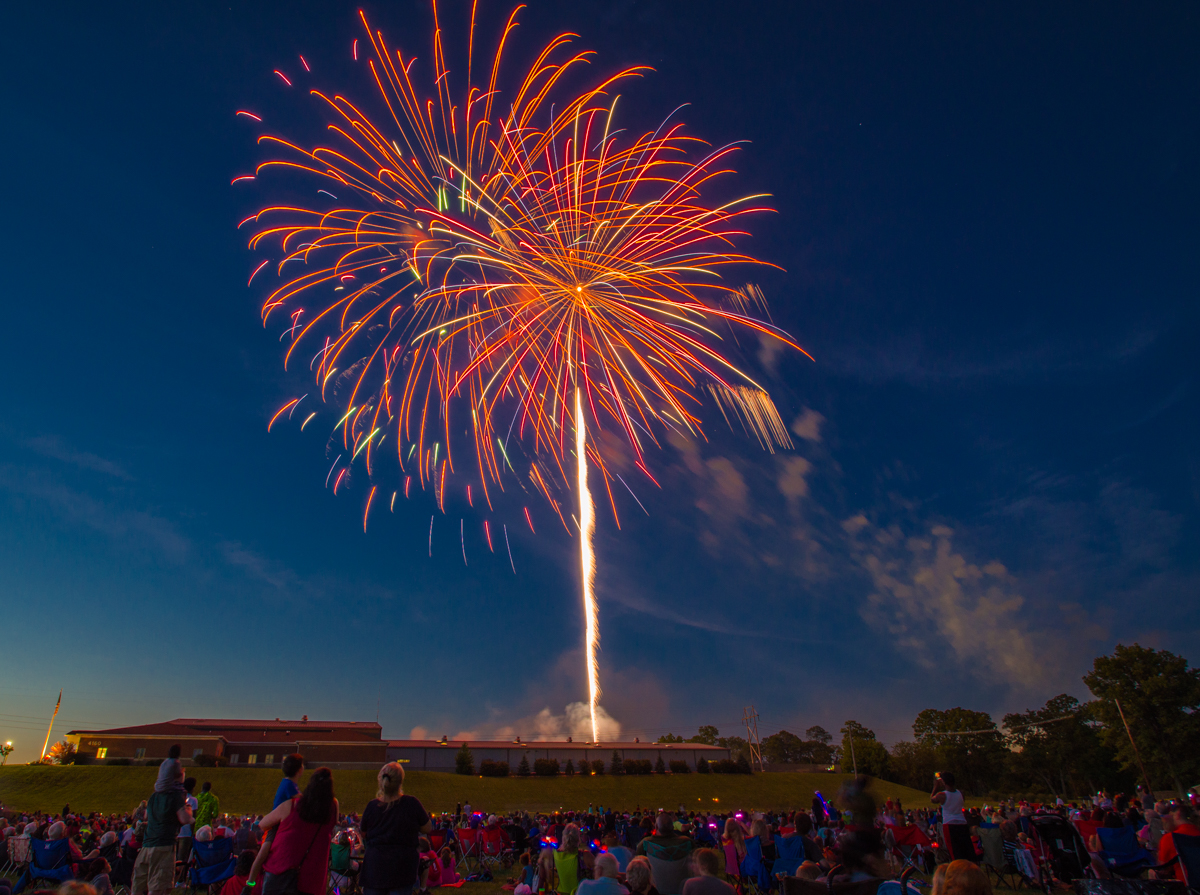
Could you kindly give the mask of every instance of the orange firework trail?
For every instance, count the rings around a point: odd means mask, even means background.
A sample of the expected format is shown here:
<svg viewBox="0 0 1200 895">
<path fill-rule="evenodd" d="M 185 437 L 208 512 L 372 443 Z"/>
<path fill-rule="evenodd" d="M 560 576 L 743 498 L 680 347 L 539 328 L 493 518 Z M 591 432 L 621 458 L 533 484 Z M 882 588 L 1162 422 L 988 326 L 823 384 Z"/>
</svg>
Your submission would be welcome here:
<svg viewBox="0 0 1200 895">
<path fill-rule="evenodd" d="M 286 364 L 309 363 L 322 400 L 338 405 L 337 448 L 373 476 L 388 437 L 402 473 L 430 490 L 444 513 L 447 486 L 465 476 L 477 483 L 489 510 L 510 477 L 541 492 L 569 532 L 572 484 L 586 490 L 588 465 L 600 472 L 612 510 L 612 441 L 587 440 L 586 428 L 617 430 L 637 466 L 651 479 L 644 452 L 667 429 L 699 433 L 699 402 L 708 389 L 768 444 L 778 436 L 777 413 L 762 387 L 723 354 L 723 334 L 741 326 L 802 349 L 775 326 L 746 312 L 763 301 L 757 289 L 735 290 L 718 276 L 728 266 L 763 263 L 732 249 L 746 215 L 765 210 L 758 195 L 721 203 L 707 198 L 715 179 L 727 174 L 733 147 L 712 148 L 671 122 L 639 137 L 625 137 L 615 129 L 616 86 L 648 70 L 627 68 L 580 92 L 566 93 L 566 82 L 593 54 L 570 51 L 570 33 L 552 38 L 517 78 L 504 76 L 505 49 L 517 22 L 513 10 L 487 63 L 475 48 L 476 8 L 472 6 L 463 85 L 455 91 L 435 1 L 429 96 L 415 86 L 416 59 L 391 48 L 360 12 L 367 39 L 355 42 L 355 59 L 365 62 L 386 115 L 375 122 L 347 97 L 311 91 L 330 117 L 328 144 L 308 147 L 272 135 L 259 140 L 281 152 L 254 172 L 298 171 L 319 179 L 327 208 L 271 205 L 242 223 L 255 223 L 250 249 L 273 250 L 279 282 L 263 303 L 264 324 L 278 311 L 289 320 Z M 590 495 L 583 494 L 580 515 L 593 737 L 598 689 L 595 660 L 598 629 L 591 590 Z"/>
</svg>

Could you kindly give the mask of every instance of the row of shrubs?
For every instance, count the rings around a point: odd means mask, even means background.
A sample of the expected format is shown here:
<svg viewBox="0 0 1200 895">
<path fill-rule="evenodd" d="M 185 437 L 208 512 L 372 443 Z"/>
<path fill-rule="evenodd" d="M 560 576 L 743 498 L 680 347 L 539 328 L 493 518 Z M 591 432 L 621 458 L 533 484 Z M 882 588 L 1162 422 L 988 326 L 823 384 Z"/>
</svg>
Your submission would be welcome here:
<svg viewBox="0 0 1200 895">
<path fill-rule="evenodd" d="M 557 759 L 536 759 L 531 766 L 524 755 L 516 771 L 516 776 L 527 777 L 533 775 L 551 778 L 558 775 L 573 776 L 577 773 L 599 775 L 604 775 L 607 771 L 613 774 L 635 775 L 667 774 L 688 774 L 693 770 L 685 760 L 673 760 L 665 764 L 661 756 L 653 763 L 647 759 L 614 759 L 607 769 L 604 760 L 582 761 L 578 769 L 570 758 L 563 767 Z M 748 760 L 742 757 L 737 760 L 726 759 L 710 762 L 702 758 L 697 762 L 696 773 L 750 774 L 751 770 Z M 511 774 L 509 764 L 503 761 L 485 760 L 480 763 L 479 774 L 485 777 L 507 777 Z M 469 758 L 465 761 L 460 758 L 456 766 L 457 773 L 469 775 L 474 774 L 474 767 Z"/>
</svg>

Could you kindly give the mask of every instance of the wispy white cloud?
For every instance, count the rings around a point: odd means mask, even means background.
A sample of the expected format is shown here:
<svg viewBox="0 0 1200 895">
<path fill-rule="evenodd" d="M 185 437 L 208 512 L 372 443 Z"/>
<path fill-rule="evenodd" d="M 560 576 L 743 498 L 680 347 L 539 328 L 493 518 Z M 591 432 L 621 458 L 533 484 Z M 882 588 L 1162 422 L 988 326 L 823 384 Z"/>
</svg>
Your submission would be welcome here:
<svg viewBox="0 0 1200 895">
<path fill-rule="evenodd" d="M 89 452 L 77 450 L 63 443 L 58 437 L 51 435 L 44 435 L 25 440 L 25 446 L 43 456 L 75 466 L 81 469 L 98 472 L 124 480 L 131 480 L 132 476 L 124 469 L 114 462 Z"/>
</svg>

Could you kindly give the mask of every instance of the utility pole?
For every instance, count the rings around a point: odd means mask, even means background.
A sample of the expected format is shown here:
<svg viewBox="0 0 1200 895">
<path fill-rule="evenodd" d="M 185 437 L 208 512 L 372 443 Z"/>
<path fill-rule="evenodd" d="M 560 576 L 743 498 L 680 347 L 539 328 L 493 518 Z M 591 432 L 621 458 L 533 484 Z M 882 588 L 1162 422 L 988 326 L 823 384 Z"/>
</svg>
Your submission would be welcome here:
<svg viewBox="0 0 1200 895">
<path fill-rule="evenodd" d="M 48 747 L 49 741 L 53 727 L 54 721 L 61 705 L 62 690 L 61 688 L 56 705 L 50 721 L 46 738 L 41 755 L 41 760 L 44 760 Z"/>
<path fill-rule="evenodd" d="M 747 740 L 751 756 L 751 763 L 757 760 L 759 772 L 764 771 L 761 750 L 761 743 L 758 732 L 757 721 L 759 716 L 753 705 L 743 710 L 743 723 L 747 730 Z"/>
<path fill-rule="evenodd" d="M 857 777 L 857 769 L 854 746 L 854 739 L 853 732 L 850 730 L 849 735 L 850 745 L 852 757 L 852 763 L 854 776 Z"/>
</svg>

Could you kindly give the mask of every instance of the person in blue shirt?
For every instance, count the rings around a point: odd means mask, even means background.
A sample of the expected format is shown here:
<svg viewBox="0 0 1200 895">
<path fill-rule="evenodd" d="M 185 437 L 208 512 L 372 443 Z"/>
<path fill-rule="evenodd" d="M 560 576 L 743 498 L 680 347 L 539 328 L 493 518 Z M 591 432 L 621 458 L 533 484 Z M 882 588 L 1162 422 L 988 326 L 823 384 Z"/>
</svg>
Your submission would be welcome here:
<svg viewBox="0 0 1200 895">
<path fill-rule="evenodd" d="M 300 791 L 298 781 L 305 767 L 305 758 L 299 753 L 286 755 L 283 760 L 282 767 L 284 778 L 280 783 L 275 795 L 273 808 L 277 808 L 281 804 L 299 795 Z"/>
</svg>

